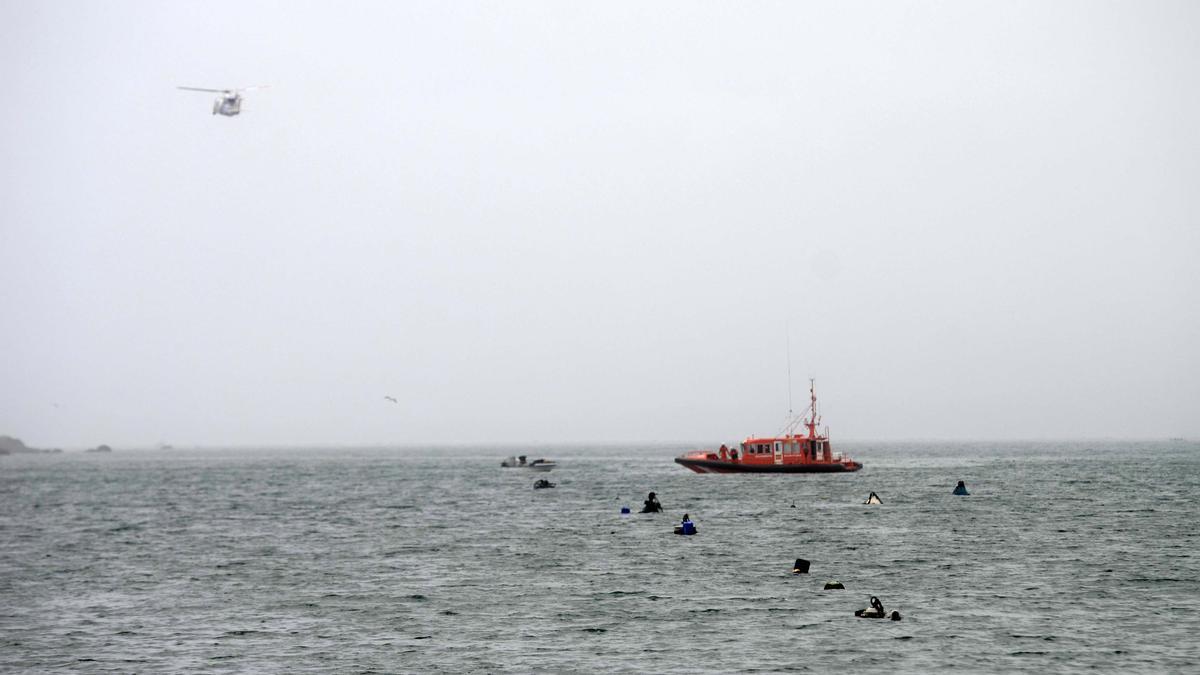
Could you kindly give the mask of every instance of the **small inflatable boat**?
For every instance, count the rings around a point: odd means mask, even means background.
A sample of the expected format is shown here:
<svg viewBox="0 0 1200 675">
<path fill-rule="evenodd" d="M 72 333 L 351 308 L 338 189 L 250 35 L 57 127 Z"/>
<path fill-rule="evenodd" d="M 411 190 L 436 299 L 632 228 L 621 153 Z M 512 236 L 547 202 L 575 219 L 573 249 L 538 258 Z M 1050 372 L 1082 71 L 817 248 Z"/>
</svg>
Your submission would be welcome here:
<svg viewBox="0 0 1200 675">
<path fill-rule="evenodd" d="M 697 532 L 694 522 L 685 514 L 684 518 L 680 524 L 674 528 L 674 534 L 681 535 L 695 535 Z"/>
<path fill-rule="evenodd" d="M 870 599 L 870 607 L 861 609 L 855 611 L 855 616 L 859 618 L 884 619 L 889 619 L 893 621 L 900 621 L 901 617 L 899 611 L 892 611 L 890 614 L 886 612 L 880 600 L 873 595 Z"/>
</svg>

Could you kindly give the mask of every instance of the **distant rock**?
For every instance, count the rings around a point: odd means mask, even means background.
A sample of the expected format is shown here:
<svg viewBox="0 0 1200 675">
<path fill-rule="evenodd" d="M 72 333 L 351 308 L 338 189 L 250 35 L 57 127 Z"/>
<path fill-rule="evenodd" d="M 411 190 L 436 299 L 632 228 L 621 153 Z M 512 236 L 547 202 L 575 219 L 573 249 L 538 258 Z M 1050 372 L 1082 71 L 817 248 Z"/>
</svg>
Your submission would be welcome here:
<svg viewBox="0 0 1200 675">
<path fill-rule="evenodd" d="M 106 444 L 102 444 L 96 447 L 86 450 L 86 452 L 95 453 L 105 453 L 112 452 L 112 448 Z"/>
<path fill-rule="evenodd" d="M 58 453 L 62 450 L 57 448 L 51 449 L 44 449 L 34 448 L 27 446 L 19 439 L 10 436 L 0 435 L 0 455 L 9 454 L 27 453 L 31 454 L 46 453 Z"/>
<path fill-rule="evenodd" d="M 6 454 L 32 452 L 20 439 L 7 436 L 0 436 L 0 452 Z"/>
</svg>

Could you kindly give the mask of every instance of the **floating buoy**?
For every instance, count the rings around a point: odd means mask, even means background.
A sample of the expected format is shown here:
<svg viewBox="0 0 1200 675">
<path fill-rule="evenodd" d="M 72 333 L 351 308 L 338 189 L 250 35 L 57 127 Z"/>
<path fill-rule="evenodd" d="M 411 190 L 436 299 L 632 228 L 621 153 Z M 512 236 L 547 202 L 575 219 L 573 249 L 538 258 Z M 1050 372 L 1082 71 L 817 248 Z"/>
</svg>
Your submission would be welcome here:
<svg viewBox="0 0 1200 675">
<path fill-rule="evenodd" d="M 875 505 L 882 504 L 881 500 L 875 492 L 870 492 L 868 499 L 863 504 L 870 505 Z"/>
<path fill-rule="evenodd" d="M 824 586 L 823 590 L 844 590 L 845 588 L 843 584 L 839 581 L 833 580 L 827 582 Z"/>
<path fill-rule="evenodd" d="M 797 558 L 794 564 L 792 571 L 793 574 L 808 574 L 810 566 L 810 561 L 801 558 Z"/>
<path fill-rule="evenodd" d="M 625 516 L 626 515 L 630 515 L 631 511 L 629 507 L 625 506 L 623 506 L 620 511 L 621 515 Z"/>
</svg>

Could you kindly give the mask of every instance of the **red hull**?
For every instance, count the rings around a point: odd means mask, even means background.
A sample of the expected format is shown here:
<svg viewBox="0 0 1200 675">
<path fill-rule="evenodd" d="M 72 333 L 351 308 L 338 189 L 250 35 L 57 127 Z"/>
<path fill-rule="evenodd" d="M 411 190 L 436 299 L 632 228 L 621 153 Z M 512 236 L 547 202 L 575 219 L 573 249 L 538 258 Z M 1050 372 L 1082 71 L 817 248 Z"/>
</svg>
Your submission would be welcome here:
<svg viewBox="0 0 1200 675">
<path fill-rule="evenodd" d="M 842 462 L 829 462 L 778 464 L 756 464 L 730 460 L 710 459 L 698 459 L 685 456 L 675 458 L 675 462 L 697 473 L 834 473 L 858 471 L 863 467 L 860 463 L 849 460 Z"/>
</svg>

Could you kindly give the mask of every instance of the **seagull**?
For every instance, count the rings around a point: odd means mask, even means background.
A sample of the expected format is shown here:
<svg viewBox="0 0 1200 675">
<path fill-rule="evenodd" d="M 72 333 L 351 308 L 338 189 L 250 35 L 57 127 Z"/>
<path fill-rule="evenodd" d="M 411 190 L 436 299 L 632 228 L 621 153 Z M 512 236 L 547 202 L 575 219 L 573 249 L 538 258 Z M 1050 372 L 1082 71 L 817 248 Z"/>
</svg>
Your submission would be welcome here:
<svg viewBox="0 0 1200 675">
<path fill-rule="evenodd" d="M 384 396 L 383 398 L 394 403 L 398 403 L 397 399 L 393 397 L 389 396 Z"/>
</svg>

